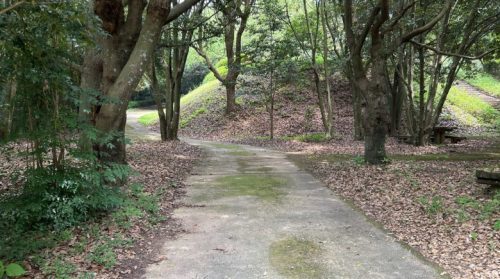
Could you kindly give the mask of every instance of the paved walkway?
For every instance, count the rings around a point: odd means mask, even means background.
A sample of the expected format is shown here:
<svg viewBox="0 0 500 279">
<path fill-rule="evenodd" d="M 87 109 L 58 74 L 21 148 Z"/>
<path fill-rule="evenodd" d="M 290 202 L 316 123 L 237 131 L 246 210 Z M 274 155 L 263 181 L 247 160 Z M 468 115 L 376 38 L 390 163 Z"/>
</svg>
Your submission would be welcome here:
<svg viewBox="0 0 500 279">
<path fill-rule="evenodd" d="M 187 205 L 176 210 L 174 216 L 182 221 L 188 233 L 181 235 L 175 240 L 166 242 L 161 251 L 164 260 L 148 267 L 142 278 L 167 278 L 177 279 L 206 278 L 213 279 L 232 278 L 236 279 L 255 278 L 438 278 L 438 271 L 421 260 L 387 234 L 373 225 L 362 215 L 343 202 L 311 175 L 301 170 L 288 160 L 284 153 L 248 146 L 189 140 L 185 141 L 201 147 L 207 152 L 207 159 L 200 164 L 188 180 L 187 194 L 183 202 Z"/>
<path fill-rule="evenodd" d="M 459 80 L 456 82 L 456 86 L 461 89 L 465 91 L 469 94 L 477 97 L 490 104 L 495 108 L 500 110 L 500 98 L 495 97 L 487 94 L 481 90 L 471 85 L 464 81 Z"/>
</svg>

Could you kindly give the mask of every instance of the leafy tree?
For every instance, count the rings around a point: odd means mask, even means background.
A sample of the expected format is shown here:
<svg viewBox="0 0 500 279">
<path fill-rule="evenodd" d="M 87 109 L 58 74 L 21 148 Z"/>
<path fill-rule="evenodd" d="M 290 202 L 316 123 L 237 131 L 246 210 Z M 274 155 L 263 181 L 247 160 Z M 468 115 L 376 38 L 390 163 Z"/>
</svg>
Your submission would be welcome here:
<svg viewBox="0 0 500 279">
<path fill-rule="evenodd" d="M 357 2 L 355 6 L 351 0 L 343 0 L 344 26 L 349 53 L 351 76 L 351 85 L 357 88 L 367 102 L 364 109 L 365 147 L 365 159 L 368 163 L 380 164 L 386 161 L 385 141 L 390 123 L 389 110 L 389 97 L 390 91 L 387 80 L 387 61 L 400 47 L 419 35 L 431 30 L 445 15 L 451 7 L 451 1 L 447 1 L 433 18 L 426 23 L 402 33 L 396 28 L 405 17 L 406 13 L 416 2 L 412 2 L 406 5 L 399 5 L 393 4 L 386 0 L 381 0 L 374 3 L 370 1 Z"/>
<path fill-rule="evenodd" d="M 314 76 L 315 89 L 321 114 L 323 125 L 328 138 L 333 137 L 333 100 L 328 79 L 329 67 L 327 59 L 329 50 L 328 35 L 326 31 L 325 12 L 321 9 L 325 6 L 323 1 L 314 1 L 313 11 L 309 12 L 310 1 L 302 0 L 302 8 L 303 14 L 297 19 L 301 20 L 293 23 L 288 11 L 288 3 L 286 7 L 289 26 L 293 35 L 296 39 L 300 48 L 309 61 L 309 64 Z M 325 82 L 326 94 L 324 93 L 321 82 L 323 78 Z M 321 63 L 317 59 L 321 57 Z"/>
<path fill-rule="evenodd" d="M 236 91 L 237 79 L 241 72 L 243 56 L 242 45 L 242 39 L 255 2 L 255 0 L 214 0 L 214 8 L 222 14 L 217 18 L 218 22 L 218 27 L 223 29 L 223 33 L 227 62 L 227 73 L 222 73 L 212 62 L 203 45 L 203 39 L 207 32 L 201 27 L 199 31 L 197 43 L 192 46 L 202 58 L 203 57 L 213 75 L 226 87 L 226 114 L 234 113 L 237 107 L 236 100 Z"/>
<path fill-rule="evenodd" d="M 159 118 L 161 136 L 162 140 L 177 140 L 180 115 L 180 102 L 182 87 L 182 83 L 187 60 L 195 29 L 201 24 L 201 15 L 205 5 L 204 1 L 201 1 L 196 7 L 189 10 L 182 16 L 176 20 L 166 25 L 163 35 L 164 44 L 160 44 L 160 48 L 154 55 L 158 56 L 152 61 L 151 77 L 152 91 L 157 107 Z M 165 83 L 164 90 L 160 89 L 157 72 L 163 73 Z M 157 71 L 158 66 L 164 67 L 164 71 Z"/>
</svg>

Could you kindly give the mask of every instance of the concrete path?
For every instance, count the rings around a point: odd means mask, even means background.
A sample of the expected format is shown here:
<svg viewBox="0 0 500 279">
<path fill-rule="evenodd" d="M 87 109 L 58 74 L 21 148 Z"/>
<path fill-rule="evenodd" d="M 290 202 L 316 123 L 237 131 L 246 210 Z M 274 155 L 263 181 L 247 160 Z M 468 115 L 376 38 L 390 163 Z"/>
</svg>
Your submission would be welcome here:
<svg viewBox="0 0 500 279">
<path fill-rule="evenodd" d="M 189 178 L 187 196 L 184 200 L 186 206 L 175 211 L 175 218 L 181 219 L 188 233 L 180 236 L 177 240 L 167 242 L 161 250 L 165 260 L 149 267 L 143 278 L 233 278 L 237 279 L 252 278 L 434 278 L 439 276 L 436 270 L 413 255 L 391 237 L 370 223 L 360 214 L 340 200 L 327 188 L 309 174 L 297 168 L 283 153 L 247 146 L 222 144 L 189 140 L 190 144 L 198 145 L 208 152 L 208 159 L 198 166 L 194 175 Z"/>
<path fill-rule="evenodd" d="M 175 240 L 166 242 L 161 250 L 162 261 L 148 267 L 142 278 L 189 279 L 201 278 L 214 279 L 231 278 L 235 279 L 256 278 L 293 278 L 302 279 L 325 278 L 439 278 L 438 271 L 413 254 L 384 232 L 373 225 L 362 215 L 335 196 L 330 190 L 309 174 L 301 170 L 288 160 L 284 153 L 248 146 L 189 140 L 184 140 L 205 149 L 208 158 L 195 169 L 194 173 L 188 180 L 187 196 L 183 200 L 185 205 L 175 211 L 174 216 L 182 221 L 188 233 L 181 235 Z M 149 140 L 159 137 L 137 123 L 137 119 L 147 111 L 134 110 L 128 113 L 128 134 L 138 138 L 144 133 Z"/>
<path fill-rule="evenodd" d="M 131 109 L 127 110 L 127 119 L 126 134 L 130 139 L 135 140 L 160 140 L 161 138 L 160 134 L 152 131 L 143 125 L 138 122 L 139 118 L 144 115 L 152 112 L 156 112 L 156 109 L 142 108 L 138 108 L 136 109 Z"/>
<path fill-rule="evenodd" d="M 477 97 L 490 104 L 495 108 L 499 110 L 500 110 L 500 98 L 499 98 L 489 95 L 481 90 L 471 85 L 464 81 L 459 80 L 457 81 L 456 82 L 456 86 L 461 89 L 465 91 L 469 94 Z"/>
</svg>

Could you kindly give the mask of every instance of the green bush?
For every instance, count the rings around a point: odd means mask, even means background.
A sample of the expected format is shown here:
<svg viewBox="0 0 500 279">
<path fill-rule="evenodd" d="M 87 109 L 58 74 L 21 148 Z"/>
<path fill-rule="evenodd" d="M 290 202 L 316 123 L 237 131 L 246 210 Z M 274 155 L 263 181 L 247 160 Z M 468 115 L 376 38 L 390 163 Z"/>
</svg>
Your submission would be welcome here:
<svg viewBox="0 0 500 279">
<path fill-rule="evenodd" d="M 202 84 L 205 77 L 209 72 L 205 64 L 199 63 L 198 63 L 188 67 L 185 71 L 183 77 L 182 76 L 181 94 L 185 94 Z"/>
<path fill-rule="evenodd" d="M 5 266 L 4 265 L 2 261 L 0 261 L 0 278 L 2 278 L 5 276 L 4 275 L 8 277 L 18 277 L 23 276 L 26 272 L 19 264 L 15 263 L 11 263 Z"/>
<path fill-rule="evenodd" d="M 23 231 L 35 227 L 44 227 L 50 229 L 61 230 L 73 226 L 98 214 L 118 207 L 122 201 L 122 197 L 118 187 L 109 186 L 106 184 L 125 179 L 129 173 L 128 167 L 120 165 L 98 167 L 86 166 L 78 167 L 66 166 L 62 169 L 48 168 L 31 169 L 26 172 L 26 182 L 20 195 L 8 198 L 0 203 L 2 209 L 0 224 L 5 228 L 14 226 Z"/>
</svg>

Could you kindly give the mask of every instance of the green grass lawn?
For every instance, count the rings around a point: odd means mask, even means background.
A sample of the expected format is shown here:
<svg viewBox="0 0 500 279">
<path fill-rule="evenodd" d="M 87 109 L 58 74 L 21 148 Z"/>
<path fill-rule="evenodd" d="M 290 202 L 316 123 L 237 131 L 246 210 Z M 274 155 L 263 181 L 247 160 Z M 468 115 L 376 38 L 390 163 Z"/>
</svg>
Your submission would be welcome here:
<svg viewBox="0 0 500 279">
<path fill-rule="evenodd" d="M 492 76 L 488 74 L 484 73 L 480 73 L 482 74 L 478 74 L 475 78 L 467 79 L 467 82 L 472 85 L 490 94 L 495 96 L 500 97 L 500 81 Z"/>
<path fill-rule="evenodd" d="M 449 93 L 447 100 L 448 105 L 452 108 L 452 111 L 456 114 L 459 109 L 466 116 L 461 120 L 468 119 L 473 119 L 467 116 L 467 114 L 478 120 L 482 124 L 493 124 L 500 116 L 497 110 L 488 103 L 482 100 L 475 96 L 470 95 L 465 91 L 455 87 L 452 87 Z M 471 123 L 463 123 L 466 124 L 473 124 Z"/>
<path fill-rule="evenodd" d="M 207 94 L 208 92 L 212 92 L 217 89 L 220 84 L 219 80 L 212 80 L 203 84 L 192 91 L 185 95 L 181 99 L 181 108 L 189 105 L 197 101 L 202 101 L 206 99 L 206 98 L 210 98 L 211 94 Z M 157 111 L 142 115 L 138 120 L 139 123 L 145 126 L 151 126 L 156 124 L 159 120 Z M 181 123 L 189 122 L 193 118 L 206 111 L 196 110 L 194 116 L 191 115 L 185 116 L 181 114 Z M 188 117 L 187 118 L 183 120 L 184 117 Z"/>
<path fill-rule="evenodd" d="M 139 118 L 138 121 L 141 124 L 145 126 L 151 126 L 155 124 L 159 121 L 158 112 L 155 111 L 144 115 Z"/>
</svg>

